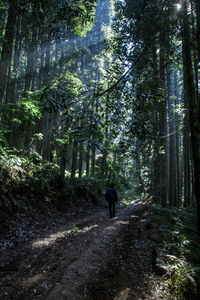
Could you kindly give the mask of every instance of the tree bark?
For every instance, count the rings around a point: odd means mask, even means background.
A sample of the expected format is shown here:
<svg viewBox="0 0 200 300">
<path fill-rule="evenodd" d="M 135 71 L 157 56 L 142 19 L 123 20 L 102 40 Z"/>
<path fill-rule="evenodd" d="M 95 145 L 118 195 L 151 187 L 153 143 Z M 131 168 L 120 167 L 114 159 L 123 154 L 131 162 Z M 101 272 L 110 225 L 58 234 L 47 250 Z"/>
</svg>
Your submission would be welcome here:
<svg viewBox="0 0 200 300">
<path fill-rule="evenodd" d="M 172 82 L 171 81 L 170 71 L 168 69 L 168 104 L 169 124 L 169 203 L 170 207 L 176 206 L 177 205 L 176 200 L 176 189 L 177 185 L 176 168 L 176 137 L 174 133 L 175 131 L 174 114 L 173 109 L 174 105 L 174 101 L 171 97 L 172 95 L 171 90 L 172 90 L 171 86 Z"/>
<path fill-rule="evenodd" d="M 8 73 L 11 63 L 12 57 L 13 43 L 15 31 L 16 19 L 16 6 L 18 2 L 18 0 L 10 0 L 9 2 L 9 6 L 7 22 L 5 35 L 2 49 L 0 65 L 0 79 L 1 77 L 0 84 L 0 103 L 3 103 L 7 80 Z"/>
<path fill-rule="evenodd" d="M 200 63 L 200 2 L 199 0 L 195 0 L 196 12 L 196 21 L 197 25 L 196 28 L 196 38 L 198 50 L 198 59 Z"/>
<path fill-rule="evenodd" d="M 175 166 L 176 172 L 176 206 L 180 206 L 181 202 L 181 191 L 180 172 L 180 132 L 178 131 L 180 128 L 180 118 L 179 116 L 175 114 L 175 127 L 176 135 L 175 133 L 176 154 L 176 158 L 175 163 L 176 161 L 176 168 Z M 174 95 L 176 98 L 174 102 L 175 106 L 177 106 L 179 102 L 178 81 L 177 76 L 177 71 L 174 71 Z"/>
<path fill-rule="evenodd" d="M 87 144 L 87 148 L 86 152 L 87 150 L 86 155 L 86 175 L 87 177 L 91 174 L 89 173 L 90 171 L 90 143 L 88 140 Z"/>
<path fill-rule="evenodd" d="M 35 49 L 37 37 L 37 29 L 34 24 L 31 31 L 32 33 L 32 39 L 30 44 L 28 34 L 27 37 L 26 41 L 27 47 L 27 64 L 25 82 L 25 92 L 28 91 L 32 90 L 33 85 L 34 87 L 33 80 L 34 69 L 35 59 Z"/>
<path fill-rule="evenodd" d="M 15 40 L 14 57 L 14 61 L 13 70 L 14 76 L 11 82 L 11 102 L 14 103 L 16 102 L 17 98 L 17 88 L 18 70 L 19 66 L 20 50 L 20 45 L 21 45 L 20 41 L 21 23 L 21 19 L 19 15 L 17 19 L 16 30 Z"/>
<path fill-rule="evenodd" d="M 167 207 L 168 197 L 168 172 L 167 151 L 167 112 L 166 95 L 163 95 L 162 101 L 160 107 L 160 135 L 162 138 L 161 147 L 162 147 L 161 162 L 161 166 L 160 164 L 161 170 L 161 202 L 163 207 Z M 163 91 L 163 93 L 166 89 L 165 58 L 165 41 L 166 43 L 165 37 L 164 26 L 161 30 L 160 37 L 160 69 L 159 76 L 160 74 L 161 86 Z"/>
<path fill-rule="evenodd" d="M 186 102 L 188 103 L 190 124 L 191 136 L 192 149 L 194 168 L 195 190 L 197 213 L 197 228 L 198 234 L 200 237 L 200 175 L 199 177 L 200 171 L 200 117 L 199 119 L 200 113 L 199 102 L 195 95 L 195 90 L 193 73 L 190 43 L 189 21 L 187 11 L 187 4 L 185 1 L 183 4 L 182 22 L 183 26 L 182 35 L 182 44 L 183 64 L 185 95 Z"/>
<path fill-rule="evenodd" d="M 75 178 L 75 176 L 77 168 L 77 162 L 78 148 L 78 144 L 75 136 L 74 139 L 73 143 L 72 156 L 71 171 L 71 178 Z"/>
<path fill-rule="evenodd" d="M 44 33 L 41 27 L 39 32 L 40 40 L 40 54 L 41 52 L 40 58 L 40 62 L 39 79 L 39 83 L 38 85 L 40 90 L 43 86 L 44 78 L 44 68 L 45 52 L 44 46 L 45 42 L 45 38 Z"/>
<path fill-rule="evenodd" d="M 43 81 L 44 85 L 46 85 L 49 83 L 50 77 L 50 73 L 49 75 L 50 69 L 50 57 L 51 59 L 50 52 L 51 46 L 50 42 L 51 38 L 51 34 L 49 33 L 46 39 L 45 55 L 45 59 L 44 76 Z"/>
<path fill-rule="evenodd" d="M 183 149 L 184 167 L 184 207 L 188 207 L 191 201 L 190 196 L 190 164 L 189 147 L 189 131 L 187 130 L 184 131 L 183 142 Z M 185 118 L 185 124 L 188 123 L 188 119 L 186 115 Z"/>
</svg>

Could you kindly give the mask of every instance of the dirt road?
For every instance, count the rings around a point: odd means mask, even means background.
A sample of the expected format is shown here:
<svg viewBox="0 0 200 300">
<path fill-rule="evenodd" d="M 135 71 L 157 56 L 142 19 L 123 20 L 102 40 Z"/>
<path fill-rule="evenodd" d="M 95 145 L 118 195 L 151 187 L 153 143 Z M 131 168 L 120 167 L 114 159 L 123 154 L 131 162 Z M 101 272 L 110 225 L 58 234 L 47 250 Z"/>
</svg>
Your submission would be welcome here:
<svg viewBox="0 0 200 300">
<path fill-rule="evenodd" d="M 148 201 L 135 200 L 133 204 L 124 208 L 118 208 L 116 219 L 108 220 L 108 213 L 106 209 L 99 209 L 93 214 L 89 214 L 78 220 L 72 220 L 61 225 L 53 227 L 38 237 L 7 251 L 1 252 L 0 279 L 0 299 L 30 300 L 35 299 L 59 300 L 66 299 L 71 300 L 88 299 L 95 300 L 156 299 L 166 299 L 161 296 L 163 290 L 159 285 L 160 278 L 156 277 L 152 269 L 152 254 L 158 238 L 156 225 L 152 223 L 150 214 Z"/>
</svg>

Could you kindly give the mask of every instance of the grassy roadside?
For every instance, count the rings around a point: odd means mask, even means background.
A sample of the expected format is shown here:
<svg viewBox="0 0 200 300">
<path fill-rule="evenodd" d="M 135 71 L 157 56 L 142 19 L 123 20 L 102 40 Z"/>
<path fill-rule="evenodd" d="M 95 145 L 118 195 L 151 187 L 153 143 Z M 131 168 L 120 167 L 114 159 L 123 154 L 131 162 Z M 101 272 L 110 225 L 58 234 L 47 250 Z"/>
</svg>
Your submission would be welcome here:
<svg viewBox="0 0 200 300">
<path fill-rule="evenodd" d="M 173 299 L 180 299 L 191 300 L 200 299 L 200 239 L 197 235 L 196 228 L 196 217 L 194 208 L 173 208 L 171 209 L 163 208 L 159 205 L 153 203 L 152 207 L 153 213 L 153 219 L 159 226 L 161 241 L 159 256 L 159 260 L 161 260 L 166 269 L 166 275 L 163 284 L 167 286 L 173 296 Z"/>
</svg>

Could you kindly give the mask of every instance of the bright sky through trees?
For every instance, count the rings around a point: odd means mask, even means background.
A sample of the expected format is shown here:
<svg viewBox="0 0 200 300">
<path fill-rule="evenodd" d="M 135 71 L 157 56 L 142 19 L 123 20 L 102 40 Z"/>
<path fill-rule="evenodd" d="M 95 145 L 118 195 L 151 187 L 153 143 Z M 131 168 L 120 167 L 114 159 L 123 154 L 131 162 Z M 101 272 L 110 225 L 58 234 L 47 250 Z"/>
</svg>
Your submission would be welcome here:
<svg viewBox="0 0 200 300">
<path fill-rule="evenodd" d="M 181 10 L 182 5 L 179 3 L 176 4 L 176 9 L 179 10 Z"/>
</svg>

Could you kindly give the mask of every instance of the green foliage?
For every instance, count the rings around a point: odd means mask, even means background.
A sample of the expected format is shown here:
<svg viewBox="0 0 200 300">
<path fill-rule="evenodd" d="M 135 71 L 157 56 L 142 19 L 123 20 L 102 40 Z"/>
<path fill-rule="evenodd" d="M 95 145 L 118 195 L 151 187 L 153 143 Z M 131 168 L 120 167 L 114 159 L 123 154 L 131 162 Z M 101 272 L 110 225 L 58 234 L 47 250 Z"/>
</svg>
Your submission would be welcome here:
<svg viewBox="0 0 200 300">
<path fill-rule="evenodd" d="M 200 282 L 199 278 L 200 272 L 200 241 L 196 231 L 196 223 L 195 208 L 180 208 L 182 209 L 175 208 L 171 209 L 163 208 L 159 205 L 153 204 L 153 219 L 159 224 L 162 241 L 166 251 L 168 253 L 167 258 L 167 264 L 169 265 L 170 273 L 169 279 L 165 282 L 171 290 L 174 295 L 180 299 L 196 299 L 198 285 L 200 288 Z"/>
<path fill-rule="evenodd" d="M 0 104 L 0 108 L 2 112 L 1 118 L 0 137 L 0 148 L 4 147 L 8 148 L 10 147 L 19 149 L 24 147 L 25 134 L 28 128 L 30 131 L 30 126 L 35 125 L 36 121 L 43 117 L 43 110 L 41 106 L 40 99 L 40 91 L 33 92 L 28 92 L 28 96 L 26 98 L 22 98 L 16 103 Z M 30 138 L 32 144 L 33 140 L 40 139 L 39 135 L 33 133 L 34 137 Z"/>
<path fill-rule="evenodd" d="M 73 233 L 79 232 L 81 230 L 76 226 L 74 225 L 71 231 Z"/>
<path fill-rule="evenodd" d="M 177 299 L 189 299 L 194 299 L 195 295 L 197 295 L 197 286 L 195 280 L 195 273 L 193 268 L 187 263 L 183 260 L 178 259 L 174 256 L 169 256 L 169 260 L 168 261 L 170 265 L 171 269 L 170 278 L 163 283 L 168 286 L 168 287 L 174 295 L 176 295 Z"/>
<path fill-rule="evenodd" d="M 32 143 L 36 140 L 42 141 L 43 139 L 43 134 L 41 133 L 35 133 L 31 139 L 31 143 Z"/>
<path fill-rule="evenodd" d="M 28 157 L 21 154 L 17 151 L 9 151 L 4 149 L 4 151 L 0 156 L 0 173 L 5 179 L 5 183 L 12 191 L 12 195 L 14 192 L 16 200 L 19 196 L 20 200 L 22 194 L 24 199 L 27 199 L 29 194 L 31 193 L 31 198 L 35 196 L 35 201 L 40 198 L 42 206 L 44 197 L 48 197 L 51 193 L 51 188 L 50 183 L 52 179 L 56 177 L 59 169 L 58 166 L 48 162 L 43 163 L 42 159 L 35 151 Z"/>
<path fill-rule="evenodd" d="M 46 87 L 41 90 L 41 92 L 40 96 L 43 104 L 44 110 L 51 112 L 51 111 L 55 111 L 62 112 L 63 115 L 68 115 L 71 108 L 71 113 L 73 113 L 73 107 L 78 101 L 79 94 L 81 93 L 81 88 L 83 88 L 83 85 L 80 79 L 71 73 L 69 72 L 68 72 L 53 81 Z"/>
<path fill-rule="evenodd" d="M 27 175 L 26 169 L 24 168 L 27 163 L 28 162 L 26 158 L 19 157 L 19 156 L 14 154 L 10 154 L 6 152 L 4 152 L 3 155 L 1 153 L 0 160 L 0 164 L 1 162 L 0 169 L 1 167 L 1 172 L 8 176 L 8 179 L 10 182 L 17 183 L 21 182 Z"/>
<path fill-rule="evenodd" d="M 95 16 L 95 10 L 92 1 L 90 3 L 86 1 L 85 0 L 85 4 L 83 1 L 82 5 L 79 6 L 80 12 L 79 16 L 75 19 L 75 22 L 76 24 L 74 28 L 74 32 L 79 35 L 82 36 L 83 36 L 92 28 Z"/>
<path fill-rule="evenodd" d="M 26 15 L 27 18 L 33 19 L 35 24 L 40 25 L 46 26 L 50 31 L 54 33 L 58 33 L 63 26 L 71 26 L 76 31 L 77 27 L 81 25 L 86 25 L 93 23 L 94 17 L 95 5 L 95 1 L 91 0 L 73 0 L 75 1 L 68 0 L 64 1 L 44 0 L 37 1 L 33 0 L 29 1 L 28 0 L 21 2 L 18 8 L 21 15 Z"/>
<path fill-rule="evenodd" d="M 165 154 L 164 146 L 160 146 L 158 150 L 158 154 L 163 155 L 161 154 Z"/>
<path fill-rule="evenodd" d="M 2 127 L 9 130 L 9 127 L 13 126 L 19 128 L 23 126 L 27 122 L 33 123 L 34 124 L 35 119 L 40 119 L 43 115 L 41 107 L 41 104 L 39 100 L 40 96 L 40 91 L 38 91 L 34 93 L 28 91 L 28 97 L 24 98 L 22 98 L 15 104 L 10 103 L 6 105 L 2 104 L 0 108 L 1 108 L 2 112 Z"/>
<path fill-rule="evenodd" d="M 124 186 L 120 186 L 120 188 L 118 190 L 118 195 L 121 205 L 127 206 L 125 205 L 130 205 L 133 200 L 135 197 L 136 193 L 135 186 L 130 184 L 129 182 L 129 185 L 125 188 Z"/>
<path fill-rule="evenodd" d="M 41 157 L 38 153 L 34 152 L 28 157 L 23 155 L 19 151 L 15 150 L 8 150 L 4 149 L 0 156 L 1 170 L 8 178 L 10 182 L 11 181 L 15 183 L 25 182 L 28 179 L 39 181 L 42 176 L 49 179 L 58 171 L 58 166 L 54 165 L 49 162 L 43 162 Z"/>
<path fill-rule="evenodd" d="M 48 162 L 49 161 L 44 162 L 41 156 L 36 152 L 30 152 L 29 158 L 21 152 L 16 150 L 4 150 L 0 156 L 0 189 L 7 191 L 6 204 L 6 210 L 10 211 L 12 208 L 13 198 L 15 199 L 15 203 L 21 203 L 25 209 L 34 205 L 38 209 L 44 209 L 48 207 L 55 207 L 58 209 L 62 209 L 70 207 L 90 206 L 93 204 L 102 204 L 104 197 L 103 195 L 105 191 L 105 181 L 101 179 L 98 180 L 94 178 L 77 178 L 73 179 L 69 178 L 60 178 L 60 169 L 58 165 Z M 3 203 L 0 203 L 0 206 L 2 210 Z"/>
<path fill-rule="evenodd" d="M 4 151 L 2 150 L 7 147 L 8 147 L 8 142 L 6 138 L 6 135 L 12 131 L 3 129 L 1 130 L 0 131 L 0 153 Z"/>
<path fill-rule="evenodd" d="M 24 114 L 24 119 L 27 120 L 34 120 L 35 118 L 39 119 L 43 116 L 42 115 L 41 105 L 39 101 L 40 92 L 42 91 L 38 91 L 34 92 L 27 92 L 28 96 L 28 97 L 20 99 L 17 104 L 15 113 L 19 113 L 21 117 L 21 114 Z"/>
</svg>

